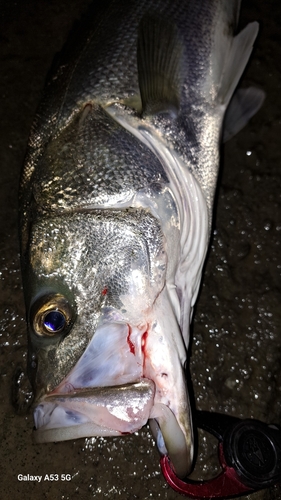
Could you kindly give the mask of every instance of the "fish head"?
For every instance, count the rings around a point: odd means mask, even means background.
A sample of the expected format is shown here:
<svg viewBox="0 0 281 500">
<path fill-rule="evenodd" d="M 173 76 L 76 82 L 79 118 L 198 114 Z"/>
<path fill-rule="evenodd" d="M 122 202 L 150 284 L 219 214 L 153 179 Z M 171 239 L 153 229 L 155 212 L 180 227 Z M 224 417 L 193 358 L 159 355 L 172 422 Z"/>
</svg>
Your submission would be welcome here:
<svg viewBox="0 0 281 500">
<path fill-rule="evenodd" d="M 186 355 L 184 347 L 180 351 L 172 334 L 175 329 L 181 335 L 171 307 L 166 288 L 167 255 L 165 238 L 158 220 L 147 210 L 140 209 L 76 211 L 61 215 L 38 214 L 31 226 L 24 278 L 27 303 L 29 345 L 28 372 L 35 394 L 35 438 L 37 442 L 56 441 L 94 435 L 120 435 L 138 430 L 150 419 L 178 422 L 175 427 L 182 426 L 191 444 L 190 424 L 187 418 L 189 411 L 182 367 Z M 181 380 L 180 396 L 174 389 L 174 384 L 178 385 Z M 168 408 L 168 416 L 162 415 L 163 407 Z M 175 354 L 178 359 L 175 367 Z"/>
</svg>

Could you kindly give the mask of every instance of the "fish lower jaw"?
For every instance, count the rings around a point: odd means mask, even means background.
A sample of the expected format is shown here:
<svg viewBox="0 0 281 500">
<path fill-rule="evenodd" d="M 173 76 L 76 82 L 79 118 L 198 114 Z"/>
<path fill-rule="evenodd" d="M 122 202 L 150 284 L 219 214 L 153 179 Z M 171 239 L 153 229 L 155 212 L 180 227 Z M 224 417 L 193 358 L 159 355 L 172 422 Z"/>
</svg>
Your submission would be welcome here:
<svg viewBox="0 0 281 500">
<path fill-rule="evenodd" d="M 33 441 L 38 444 L 50 442 L 57 442 L 89 437 L 98 436 L 119 436 L 123 434 L 121 432 L 106 427 L 97 425 L 93 422 L 88 422 L 83 424 L 78 425 L 74 425 L 67 427 L 45 428 L 41 428 L 33 431 Z"/>
</svg>

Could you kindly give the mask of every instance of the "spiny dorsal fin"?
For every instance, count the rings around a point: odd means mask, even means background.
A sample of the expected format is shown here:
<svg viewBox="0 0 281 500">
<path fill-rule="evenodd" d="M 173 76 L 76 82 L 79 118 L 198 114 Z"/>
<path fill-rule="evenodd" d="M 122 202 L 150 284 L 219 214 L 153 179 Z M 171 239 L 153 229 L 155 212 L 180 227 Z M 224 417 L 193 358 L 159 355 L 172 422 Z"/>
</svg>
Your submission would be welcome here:
<svg viewBox="0 0 281 500">
<path fill-rule="evenodd" d="M 139 27 L 138 46 L 137 58 L 138 62 L 138 73 L 143 115 L 167 114 L 172 117 L 176 117 L 179 111 L 180 106 L 181 72 L 182 44 L 175 26 L 168 21 L 148 15 L 144 15 Z"/>
</svg>

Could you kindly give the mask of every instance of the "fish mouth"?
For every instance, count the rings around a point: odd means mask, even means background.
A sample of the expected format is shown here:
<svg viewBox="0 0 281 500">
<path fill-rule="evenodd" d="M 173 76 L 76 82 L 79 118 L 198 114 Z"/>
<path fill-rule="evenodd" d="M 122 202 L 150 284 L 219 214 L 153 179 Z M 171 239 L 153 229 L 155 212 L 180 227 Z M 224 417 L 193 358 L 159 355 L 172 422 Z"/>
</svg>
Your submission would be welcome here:
<svg viewBox="0 0 281 500">
<path fill-rule="evenodd" d="M 34 410 L 34 421 L 36 429 L 33 434 L 34 442 L 39 443 L 52 442 L 96 436 L 119 436 L 136 432 L 149 422 L 160 453 L 168 455 L 178 476 L 183 477 L 190 471 L 193 454 L 193 439 L 191 422 L 188 413 L 188 397 L 184 383 L 180 359 L 175 363 L 165 357 L 176 345 L 165 342 L 160 322 L 155 322 L 151 327 L 149 323 L 134 325 L 119 321 L 101 321 L 89 345 L 74 367 L 58 386 L 40 400 Z M 177 406 L 178 399 L 183 402 Z"/>
<path fill-rule="evenodd" d="M 138 382 L 121 386 L 93 388 L 60 395 L 56 394 L 47 396 L 34 410 L 34 419 L 36 430 L 33 431 L 33 439 L 35 443 L 55 442 L 95 436 L 118 436 L 135 432 L 145 425 L 149 419 L 151 430 L 161 454 L 168 455 L 178 476 L 183 478 L 186 474 L 189 461 L 189 455 L 184 436 L 175 416 L 171 410 L 164 404 L 154 403 L 155 391 L 155 385 L 153 381 L 144 378 Z"/>
<path fill-rule="evenodd" d="M 155 391 L 155 385 L 150 379 L 143 379 L 138 382 L 119 386 L 99 387 L 75 391 L 71 393 L 49 395 L 34 409 L 34 420 L 36 429 L 34 433 L 34 442 L 39 443 L 54 441 L 62 441 L 84 437 L 101 436 L 119 436 L 137 431 L 147 422 L 153 406 Z"/>
</svg>

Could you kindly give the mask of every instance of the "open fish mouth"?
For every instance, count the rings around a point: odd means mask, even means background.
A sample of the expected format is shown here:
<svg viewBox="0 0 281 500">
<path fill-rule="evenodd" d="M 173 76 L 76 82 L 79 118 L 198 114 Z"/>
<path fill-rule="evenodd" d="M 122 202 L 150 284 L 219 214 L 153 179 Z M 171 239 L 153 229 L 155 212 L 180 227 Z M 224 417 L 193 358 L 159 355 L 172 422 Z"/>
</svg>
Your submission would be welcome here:
<svg viewBox="0 0 281 500">
<path fill-rule="evenodd" d="M 153 404 L 155 393 L 155 384 L 143 375 L 143 363 L 142 340 L 146 333 L 146 324 L 134 327 L 122 321 L 108 321 L 109 315 L 114 315 L 114 311 L 107 312 L 96 330 L 88 346 L 76 364 L 61 383 L 43 397 L 35 409 L 34 418 L 37 431 L 35 433 L 37 442 L 42 442 L 55 440 L 59 441 L 81 437 L 97 435 L 119 435 L 136 431 L 147 422 Z"/>
<path fill-rule="evenodd" d="M 50 394 L 35 408 L 34 415 L 35 426 L 34 437 L 35 442 L 39 443 L 53 441 L 61 441 L 94 436 L 119 436 L 123 434 L 132 433 L 141 428 L 147 421 L 152 410 L 155 392 L 155 384 L 148 379 L 143 379 L 138 382 L 121 386 L 92 388 L 76 391 L 66 394 Z"/>
<path fill-rule="evenodd" d="M 178 477 L 184 477 L 190 465 L 190 450 L 186 447 L 185 437 L 174 414 L 166 405 L 159 403 L 154 404 L 155 388 L 153 381 L 144 378 L 138 382 L 121 386 L 92 388 L 61 395 L 57 394 L 47 396 L 34 410 L 34 420 L 36 429 L 33 433 L 34 443 L 40 443 L 62 441 L 94 436 L 118 436 L 135 432 L 145 425 L 149 419 L 151 430 L 161 454 L 168 454 Z"/>
<path fill-rule="evenodd" d="M 146 324 L 134 326 L 121 321 L 109 322 L 104 319 L 97 328 L 90 343 L 74 367 L 58 386 L 40 399 L 34 411 L 35 432 L 33 437 L 36 443 L 60 441 L 96 436 L 117 436 L 134 433 L 141 428 L 149 421 L 152 432 L 161 454 L 168 454 L 178 475 L 182 477 L 186 474 L 191 464 L 193 452 L 192 440 L 192 430 L 188 423 L 188 408 L 178 408 L 175 404 L 174 382 L 168 378 L 175 371 L 175 367 L 168 369 L 164 357 L 165 372 L 160 358 L 170 351 L 169 345 L 165 346 L 159 322 L 151 326 Z M 155 359 L 155 350 L 159 349 L 162 345 L 162 352 L 159 356 L 158 367 Z M 181 387 L 184 394 L 186 387 Z M 108 311 L 106 317 L 110 316 Z"/>
</svg>

